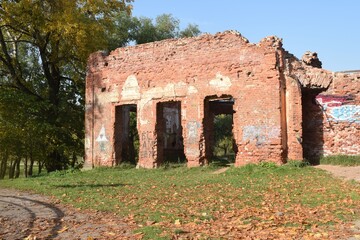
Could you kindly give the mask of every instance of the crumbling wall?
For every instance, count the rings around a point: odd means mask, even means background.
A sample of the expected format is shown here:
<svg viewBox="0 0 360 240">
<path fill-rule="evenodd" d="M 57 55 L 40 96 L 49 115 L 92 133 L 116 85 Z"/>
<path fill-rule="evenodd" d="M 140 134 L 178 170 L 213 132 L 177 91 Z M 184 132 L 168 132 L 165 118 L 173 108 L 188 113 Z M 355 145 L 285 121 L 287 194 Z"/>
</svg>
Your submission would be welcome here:
<svg viewBox="0 0 360 240">
<path fill-rule="evenodd" d="M 332 73 L 321 68 L 321 63 L 316 54 L 308 52 L 301 61 L 284 50 L 280 39 L 273 37 L 264 38 L 257 44 L 253 44 L 236 32 L 229 31 L 212 35 L 208 34 L 193 38 L 174 39 L 116 49 L 110 53 L 97 52 L 90 56 L 86 81 L 86 102 L 85 165 L 92 166 L 106 165 L 111 166 L 122 162 L 129 144 L 127 134 L 129 110 L 136 111 L 139 142 L 138 167 L 153 168 L 159 166 L 171 155 L 177 158 L 186 158 L 188 166 L 200 166 L 208 163 L 212 155 L 214 138 L 212 133 L 214 117 L 217 113 L 233 114 L 233 125 L 234 149 L 236 153 L 235 166 L 263 161 L 284 162 L 288 159 L 316 158 L 324 154 L 359 154 L 359 74 Z M 231 101 L 231 105 L 221 105 L 222 98 Z"/>
<path fill-rule="evenodd" d="M 356 155 L 360 154 L 360 73 L 357 72 L 353 73 L 335 73 L 332 83 L 327 90 L 316 96 L 316 101 L 321 107 L 323 119 L 323 137 L 324 141 L 323 150 L 323 155 L 336 155 L 340 154 L 351 155 Z"/>
<path fill-rule="evenodd" d="M 233 108 L 234 112 L 234 124 L 233 131 L 237 149 L 236 166 L 251 162 L 268 161 L 283 162 L 285 149 L 282 136 L 286 130 L 283 126 L 283 109 L 280 89 L 286 79 L 279 73 L 282 63 L 281 50 L 281 41 L 275 37 L 264 38 L 259 44 L 251 44 L 237 32 L 227 32 L 214 35 L 203 35 L 199 37 L 163 41 L 117 49 L 109 54 L 95 53 L 89 58 L 86 85 L 86 164 L 95 166 L 100 165 L 112 165 L 122 162 L 115 153 L 114 143 L 118 134 L 115 126 L 116 106 L 135 104 L 137 108 L 137 120 L 140 144 L 138 167 L 155 168 L 162 162 L 161 158 L 164 140 L 161 136 L 162 132 L 157 124 L 159 116 L 157 103 L 168 102 L 179 102 L 181 109 L 181 124 L 184 152 L 188 166 L 198 166 L 208 163 L 209 149 L 204 133 L 205 99 L 210 96 L 232 96 L 235 101 Z"/>
<path fill-rule="evenodd" d="M 301 61 L 297 61 L 292 55 L 289 59 L 289 70 L 287 74 L 288 79 L 296 79 L 300 86 L 301 96 L 301 103 L 298 107 L 299 98 L 299 94 L 295 94 L 296 98 L 291 101 L 292 105 L 287 107 L 295 110 L 300 117 L 300 108 L 301 110 L 302 118 L 298 117 L 299 120 L 302 119 L 302 139 L 303 157 L 317 164 L 322 156 L 343 154 L 350 155 L 356 155 L 360 154 L 360 98 L 359 94 L 360 88 L 360 72 L 346 73 L 334 73 L 320 68 L 322 63 L 317 58 L 317 53 L 307 52 Z M 294 89 L 290 92 L 289 97 L 293 96 L 293 93 L 296 88 L 292 88 L 287 84 L 288 89 Z"/>
<path fill-rule="evenodd" d="M 312 159 L 317 158 L 323 154 L 323 141 L 322 114 L 319 106 L 314 99 L 319 93 L 326 90 L 330 85 L 333 80 L 333 73 L 321 68 L 321 62 L 317 57 L 317 53 L 306 52 L 301 61 L 294 56 L 288 53 L 285 54 L 286 64 L 285 74 L 286 80 L 286 105 L 287 115 L 288 159 Z"/>
</svg>

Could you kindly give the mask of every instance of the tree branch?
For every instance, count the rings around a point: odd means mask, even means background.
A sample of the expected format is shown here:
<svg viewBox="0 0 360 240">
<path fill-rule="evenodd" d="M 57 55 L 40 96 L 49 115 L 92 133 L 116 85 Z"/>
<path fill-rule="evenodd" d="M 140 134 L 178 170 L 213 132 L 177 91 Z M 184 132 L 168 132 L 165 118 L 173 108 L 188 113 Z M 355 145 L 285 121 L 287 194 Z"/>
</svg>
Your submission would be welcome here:
<svg viewBox="0 0 360 240">
<path fill-rule="evenodd" d="M 34 96 L 40 100 L 41 99 L 42 101 L 42 97 L 35 93 L 29 89 L 23 84 L 21 80 L 21 76 L 18 75 L 16 69 L 13 64 L 13 60 L 10 55 L 8 51 L 2 29 L 0 29 L 0 43 L 2 52 L 4 56 L 1 56 L 0 54 L 0 61 L 2 61 L 9 71 L 10 74 L 12 79 L 13 79 L 20 90 L 27 94 Z"/>
</svg>

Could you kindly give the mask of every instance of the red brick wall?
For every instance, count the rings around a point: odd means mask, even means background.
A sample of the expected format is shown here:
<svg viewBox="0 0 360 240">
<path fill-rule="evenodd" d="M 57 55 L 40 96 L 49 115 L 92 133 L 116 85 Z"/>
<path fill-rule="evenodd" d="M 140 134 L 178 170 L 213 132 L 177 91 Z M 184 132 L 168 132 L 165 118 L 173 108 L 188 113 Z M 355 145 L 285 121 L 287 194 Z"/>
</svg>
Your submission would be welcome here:
<svg viewBox="0 0 360 240">
<path fill-rule="evenodd" d="M 158 102 L 181 101 L 181 119 L 184 143 L 184 150 L 189 166 L 197 166 L 207 162 L 205 151 L 206 145 L 203 127 L 204 119 L 204 99 L 209 96 L 217 97 L 230 96 L 234 98 L 234 123 L 233 130 L 238 150 L 236 158 L 236 165 L 265 160 L 279 162 L 284 161 L 284 132 L 284 99 L 281 94 L 281 86 L 285 84 L 285 79 L 279 70 L 283 60 L 281 56 L 281 42 L 273 37 L 265 38 L 258 44 L 251 44 L 239 34 L 230 32 L 213 35 L 205 35 L 194 38 L 164 41 L 117 49 L 109 54 L 93 53 L 89 59 L 86 86 L 86 165 L 115 165 L 114 134 L 115 105 L 137 104 L 138 127 L 140 142 L 140 153 L 139 166 L 150 168 L 158 166 L 157 144 L 156 117 L 156 107 Z"/>
<path fill-rule="evenodd" d="M 328 90 L 318 95 L 316 99 L 321 104 L 323 111 L 323 126 L 324 142 L 323 151 L 324 155 L 335 155 L 339 154 L 354 155 L 360 154 L 360 73 L 349 74 L 343 73 L 336 73 L 332 82 Z"/>
<path fill-rule="evenodd" d="M 327 79 L 326 83 L 319 88 L 304 87 L 302 91 L 303 135 L 303 141 L 304 157 L 317 163 L 321 156 L 345 154 L 346 155 L 356 155 L 360 154 L 360 85 L 360 73 L 324 73 L 325 78 L 318 78 L 320 83 L 323 79 Z"/>
<path fill-rule="evenodd" d="M 302 143 L 303 135 L 302 122 L 303 117 L 302 108 L 302 96 L 301 87 L 300 83 L 296 80 L 288 76 L 286 79 L 286 112 L 287 134 L 287 158 L 293 160 L 299 160 L 303 159 L 303 150 Z"/>
</svg>

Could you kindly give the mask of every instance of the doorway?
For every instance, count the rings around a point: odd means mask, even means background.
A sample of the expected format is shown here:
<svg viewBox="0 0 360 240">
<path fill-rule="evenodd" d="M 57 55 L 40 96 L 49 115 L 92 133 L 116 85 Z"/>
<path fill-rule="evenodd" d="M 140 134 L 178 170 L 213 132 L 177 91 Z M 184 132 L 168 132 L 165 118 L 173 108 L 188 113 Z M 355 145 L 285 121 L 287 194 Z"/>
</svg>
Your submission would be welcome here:
<svg viewBox="0 0 360 240">
<path fill-rule="evenodd" d="M 183 142 L 181 118 L 181 101 L 169 101 L 167 102 L 161 102 L 157 103 L 157 121 L 156 125 L 157 143 L 157 150 L 158 164 L 169 163 L 184 163 L 185 161 L 184 147 Z"/>
<path fill-rule="evenodd" d="M 233 134 L 233 116 L 235 112 L 233 107 L 235 102 L 234 97 L 227 95 L 220 96 L 222 97 L 212 96 L 206 97 L 204 101 L 204 122 L 205 152 L 205 156 L 208 161 L 217 162 L 221 164 L 227 164 L 235 162 L 236 154 L 237 150 L 235 140 Z"/>
<path fill-rule="evenodd" d="M 115 138 L 115 164 L 118 165 L 122 163 L 126 163 L 135 164 L 138 162 L 139 150 L 139 139 L 137 127 L 137 106 L 134 104 L 130 104 L 128 105 L 121 105 L 115 107 L 115 126 L 114 130 Z"/>
<path fill-rule="evenodd" d="M 324 151 L 323 147 L 324 143 L 324 139 L 323 124 L 324 119 L 323 110 L 320 104 L 317 103 L 316 96 L 323 90 L 311 89 L 302 89 L 302 110 L 303 122 L 302 120 L 303 138 L 302 144 L 303 146 L 303 153 L 304 159 L 308 160 L 312 164 L 316 165 L 319 164 L 321 156 L 323 155 Z"/>
</svg>

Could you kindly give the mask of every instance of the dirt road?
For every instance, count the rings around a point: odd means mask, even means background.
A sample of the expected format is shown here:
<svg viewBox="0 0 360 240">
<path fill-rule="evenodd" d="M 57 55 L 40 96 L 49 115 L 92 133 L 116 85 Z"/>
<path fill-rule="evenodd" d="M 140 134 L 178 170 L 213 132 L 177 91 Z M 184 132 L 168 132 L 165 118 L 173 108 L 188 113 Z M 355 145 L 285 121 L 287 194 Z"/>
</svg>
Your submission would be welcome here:
<svg viewBox="0 0 360 240">
<path fill-rule="evenodd" d="M 360 166 L 352 167 L 348 167 L 329 165 L 319 165 L 314 167 L 319 168 L 327 171 L 333 174 L 334 176 L 346 179 L 347 180 L 352 180 L 359 181 L 360 183 Z"/>
<path fill-rule="evenodd" d="M 80 211 L 68 206 L 57 204 L 55 200 L 41 195 L 22 192 L 16 190 L 0 189 L 0 239 L 8 240 L 17 239 L 26 239 L 30 240 L 37 239 L 88 239 L 136 239 L 137 237 L 131 234 L 134 227 L 124 222 L 112 215 L 98 212 L 90 212 Z"/>
</svg>

